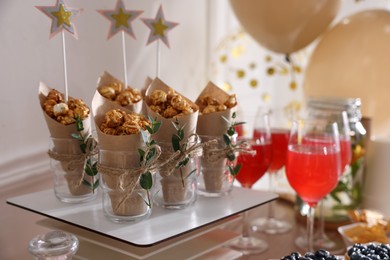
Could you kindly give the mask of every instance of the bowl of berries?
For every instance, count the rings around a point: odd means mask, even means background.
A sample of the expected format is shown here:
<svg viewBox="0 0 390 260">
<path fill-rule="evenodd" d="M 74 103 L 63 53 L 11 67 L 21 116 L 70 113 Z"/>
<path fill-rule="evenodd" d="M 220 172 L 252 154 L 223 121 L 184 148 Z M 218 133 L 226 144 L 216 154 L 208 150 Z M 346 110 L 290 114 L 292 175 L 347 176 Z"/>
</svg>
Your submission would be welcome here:
<svg viewBox="0 0 390 260">
<path fill-rule="evenodd" d="M 385 260 L 389 260 L 390 258 L 390 244 L 388 244 L 371 242 L 369 243 L 362 244 L 358 243 L 353 245 L 349 247 L 348 248 L 346 253 L 345 254 L 345 260 L 380 260 L 384 259 Z"/>
<path fill-rule="evenodd" d="M 332 254 L 328 251 L 323 249 L 320 249 L 314 252 L 307 252 L 303 254 L 302 254 L 298 252 L 293 252 L 289 255 L 283 256 L 285 257 L 280 258 L 280 260 L 342 260 L 345 258 L 342 256 L 337 256 Z"/>
</svg>

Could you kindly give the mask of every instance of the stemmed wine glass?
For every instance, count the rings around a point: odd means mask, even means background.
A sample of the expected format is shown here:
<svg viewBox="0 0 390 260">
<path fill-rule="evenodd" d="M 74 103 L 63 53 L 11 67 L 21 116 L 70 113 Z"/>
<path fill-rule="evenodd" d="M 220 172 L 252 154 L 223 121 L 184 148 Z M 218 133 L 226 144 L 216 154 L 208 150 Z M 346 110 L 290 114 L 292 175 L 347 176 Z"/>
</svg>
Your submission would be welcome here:
<svg viewBox="0 0 390 260">
<path fill-rule="evenodd" d="M 268 117 L 269 116 L 265 114 L 261 117 L 264 122 L 263 125 L 264 127 L 258 137 L 249 139 L 244 137 L 238 138 L 238 142 L 247 142 L 251 149 L 257 153 L 253 154 L 245 153 L 240 153 L 237 158 L 237 164 L 241 164 L 241 169 L 235 179 L 245 188 L 250 188 L 266 173 L 271 161 L 271 138 Z M 268 243 L 260 239 L 250 235 L 251 227 L 247 220 L 248 211 L 244 211 L 242 220 L 243 224 L 242 235 L 237 239 L 233 241 L 227 246 L 233 249 L 239 251 L 246 255 L 249 254 L 257 254 L 265 251 L 268 247 Z"/>
<path fill-rule="evenodd" d="M 310 108 L 308 115 L 309 118 L 315 118 L 323 120 L 327 120 L 329 122 L 336 122 L 338 127 L 340 139 L 341 172 L 340 170 L 341 175 L 338 177 L 342 178 L 343 173 L 344 173 L 348 170 L 352 155 L 351 147 L 351 143 L 350 130 L 348 116 L 346 111 L 333 110 L 325 109 L 318 109 Z M 344 246 L 341 244 L 336 243 L 336 242 L 329 238 L 325 232 L 324 200 L 324 199 L 320 201 L 319 210 L 319 229 L 317 234 L 314 239 L 314 243 L 315 249 L 325 249 L 331 251 L 335 251 L 339 249 L 344 251 Z"/>
<path fill-rule="evenodd" d="M 287 150 L 290 131 L 291 120 L 292 118 L 290 111 L 286 108 L 280 108 L 267 109 L 263 107 L 259 107 L 256 117 L 260 119 L 255 121 L 253 136 L 256 138 L 261 134 L 263 120 L 261 120 L 261 114 L 268 113 L 270 118 L 271 138 L 271 148 L 272 158 L 271 163 L 268 169 L 269 183 L 269 188 L 270 192 L 274 192 L 274 178 L 276 177 L 277 173 L 281 171 L 285 164 L 287 155 Z M 264 218 L 259 218 L 252 222 L 255 230 L 264 232 L 268 234 L 280 234 L 288 232 L 292 227 L 290 223 L 282 219 L 276 218 L 274 214 L 273 201 L 268 204 L 268 216 Z"/>
<path fill-rule="evenodd" d="M 286 176 L 291 186 L 302 200 L 308 205 L 307 222 L 307 237 L 298 237 L 295 242 L 300 248 L 306 248 L 306 244 L 309 251 L 314 251 L 313 246 L 313 235 L 314 211 L 319 201 L 332 191 L 336 186 L 338 182 L 341 170 L 340 163 L 340 141 L 337 123 L 330 123 L 325 120 L 307 119 L 294 122 L 291 129 L 287 155 L 286 168 Z"/>
</svg>

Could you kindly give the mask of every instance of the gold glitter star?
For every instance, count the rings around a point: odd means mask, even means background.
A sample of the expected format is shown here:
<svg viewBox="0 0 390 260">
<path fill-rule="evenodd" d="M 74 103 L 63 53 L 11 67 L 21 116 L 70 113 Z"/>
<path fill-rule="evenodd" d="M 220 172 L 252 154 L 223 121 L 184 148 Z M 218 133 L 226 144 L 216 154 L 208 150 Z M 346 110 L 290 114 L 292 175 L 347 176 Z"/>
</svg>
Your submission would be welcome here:
<svg viewBox="0 0 390 260">
<path fill-rule="evenodd" d="M 127 28 L 129 27 L 128 22 L 132 15 L 130 14 L 126 14 L 123 9 L 124 8 L 120 8 L 119 11 L 120 12 L 116 14 L 112 14 L 111 16 L 116 22 L 115 27 L 118 28 L 121 26 L 125 26 Z"/>
<path fill-rule="evenodd" d="M 52 15 L 56 17 L 57 19 L 57 25 L 58 27 L 65 23 L 67 26 L 71 26 L 70 19 L 70 18 L 72 15 L 72 13 L 70 12 L 65 10 L 62 4 L 60 4 L 60 8 L 59 11 L 53 12 L 52 11 Z"/>
<path fill-rule="evenodd" d="M 160 35 L 162 37 L 166 36 L 165 35 L 166 28 L 167 30 L 168 28 L 169 27 L 164 24 L 162 19 L 160 18 L 157 23 L 152 23 L 153 29 L 154 27 L 154 31 L 153 35 L 155 36 L 156 35 Z"/>
</svg>

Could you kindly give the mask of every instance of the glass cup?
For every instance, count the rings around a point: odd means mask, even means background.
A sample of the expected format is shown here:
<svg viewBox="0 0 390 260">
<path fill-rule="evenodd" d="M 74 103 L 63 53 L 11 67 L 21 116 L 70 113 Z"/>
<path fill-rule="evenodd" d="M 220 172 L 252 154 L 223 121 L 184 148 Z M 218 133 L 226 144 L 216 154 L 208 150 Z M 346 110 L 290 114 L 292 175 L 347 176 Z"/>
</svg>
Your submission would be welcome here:
<svg viewBox="0 0 390 260">
<path fill-rule="evenodd" d="M 106 218 L 115 223 L 122 223 L 142 220 L 150 216 L 152 209 L 148 204 L 149 197 L 147 191 L 141 188 L 139 184 L 139 174 L 132 170 L 139 168 L 139 156 L 138 151 L 122 151 L 100 150 L 99 153 L 99 172 L 101 176 L 101 185 L 103 192 L 103 211 Z"/>
<path fill-rule="evenodd" d="M 99 175 L 91 176 L 86 173 L 86 164 L 88 159 L 92 166 L 97 160 L 97 155 L 91 155 L 87 160 L 80 149 L 80 145 L 79 141 L 71 138 L 55 138 L 51 137 L 50 142 L 49 154 L 50 160 L 50 166 L 54 176 L 54 191 L 55 195 L 60 201 L 68 203 L 78 203 L 93 200 L 97 195 L 97 191 L 92 189 L 85 183 L 95 183 L 98 181 Z"/>
<path fill-rule="evenodd" d="M 200 171 L 198 181 L 198 194 L 207 197 L 219 197 L 224 196 L 228 194 L 232 191 L 234 178 L 230 173 L 229 166 L 234 167 L 234 162 L 227 161 L 226 155 L 223 154 L 223 149 L 227 147 L 224 142 L 222 137 L 208 136 L 201 136 L 202 143 L 210 141 L 215 141 L 210 145 L 202 147 L 204 151 L 203 155 L 200 159 Z M 204 155 L 209 152 L 222 152 L 221 157 L 223 158 L 216 157 L 214 160 L 206 159 Z"/>
<path fill-rule="evenodd" d="M 40 260 L 63 260 L 72 259 L 72 256 L 74 256 L 78 249 L 79 245 L 79 240 L 75 235 L 61 231 L 52 231 L 46 234 L 38 235 L 31 240 L 30 241 L 28 247 L 29 252 L 33 257 L 33 259 Z"/>
<path fill-rule="evenodd" d="M 199 157 L 197 156 L 189 155 L 188 160 L 183 166 L 177 167 L 180 163 L 174 160 L 171 160 L 174 153 L 170 143 L 159 143 L 162 150 L 162 153 L 160 157 L 160 163 L 164 165 L 157 170 L 155 188 L 154 193 L 154 203 L 161 207 L 169 209 L 183 209 L 193 204 L 197 199 L 197 188 L 198 190 L 197 182 L 199 174 Z M 196 145 L 196 143 L 189 143 L 189 146 Z M 166 163 L 167 160 L 171 162 Z"/>
</svg>

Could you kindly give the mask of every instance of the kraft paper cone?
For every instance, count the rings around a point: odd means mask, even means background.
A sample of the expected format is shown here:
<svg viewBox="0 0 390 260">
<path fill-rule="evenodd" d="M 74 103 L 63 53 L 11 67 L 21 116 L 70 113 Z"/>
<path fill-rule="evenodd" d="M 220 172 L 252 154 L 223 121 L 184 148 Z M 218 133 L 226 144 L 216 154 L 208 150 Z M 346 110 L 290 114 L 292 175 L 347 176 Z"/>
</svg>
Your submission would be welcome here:
<svg viewBox="0 0 390 260">
<path fill-rule="evenodd" d="M 159 89 L 168 92 L 170 88 L 163 82 L 159 78 L 155 78 L 152 82 L 149 87 L 146 91 L 146 95 L 145 99 L 147 112 L 148 115 L 155 119 L 155 118 L 162 123 L 160 131 L 154 134 L 154 139 L 158 142 L 171 142 L 172 135 L 178 133 L 174 126 L 172 122 L 175 122 L 176 118 L 181 126 L 184 126 L 184 134 L 185 132 L 184 141 L 192 134 L 196 132 L 198 113 L 198 109 L 197 105 L 187 98 L 181 94 L 177 92 L 176 93 L 180 95 L 189 102 L 193 108 L 195 112 L 188 115 L 184 115 L 171 118 L 165 118 L 159 114 L 155 112 L 150 109 L 150 102 L 149 97 L 151 93 L 155 90 Z"/>
<path fill-rule="evenodd" d="M 147 210 L 147 206 L 142 197 L 136 192 L 135 192 L 129 196 L 126 194 L 117 190 L 113 190 L 108 193 L 110 194 L 109 195 L 111 200 L 112 209 L 114 214 L 120 216 L 136 216 L 144 214 Z"/>
<path fill-rule="evenodd" d="M 118 79 L 113 76 L 109 73 L 105 71 L 101 77 L 99 77 L 97 84 L 97 90 L 104 86 L 111 85 L 109 84 L 116 83 L 123 87 L 122 88 L 123 90 L 124 83 L 122 82 Z M 142 111 L 143 105 L 143 101 L 142 99 L 138 102 L 134 104 L 130 104 L 126 106 L 122 106 L 119 104 L 115 102 L 104 97 L 97 91 L 99 95 L 103 98 L 103 102 L 114 103 L 111 105 L 117 105 L 119 109 L 120 108 L 124 108 L 129 111 L 136 113 L 141 113 Z M 147 84 L 147 83 L 148 82 L 144 83 Z"/>
<path fill-rule="evenodd" d="M 104 119 L 106 112 L 107 112 L 113 109 L 120 109 L 128 113 L 133 112 L 126 108 L 120 106 L 114 102 L 105 102 L 108 100 L 101 95 L 96 89 L 92 102 L 92 111 L 96 128 L 99 144 L 100 149 L 106 150 L 117 151 L 137 151 L 139 147 L 143 146 L 143 142 L 142 135 L 138 134 L 118 136 L 110 135 L 104 133 L 100 130 L 100 126 Z"/>
<path fill-rule="evenodd" d="M 78 133 L 75 124 L 65 125 L 62 124 L 57 121 L 46 114 L 46 112 L 42 109 L 43 114 L 49 130 L 51 137 L 58 138 L 72 138 L 71 135 L 73 133 Z M 39 88 L 39 98 L 41 107 L 51 89 L 45 83 L 41 82 L 40 81 Z M 85 135 L 91 132 L 91 116 L 86 117 L 82 122 L 83 122 L 84 129 L 81 133 Z"/>
<path fill-rule="evenodd" d="M 200 135 L 218 136 L 219 137 L 223 135 L 227 130 L 230 124 L 223 119 L 224 117 L 230 121 L 233 113 L 237 111 L 237 105 L 234 107 L 223 111 L 206 114 L 199 114 L 198 118 L 197 127 L 197 133 Z M 215 98 L 218 102 L 222 104 L 229 98 L 229 94 L 224 91 L 211 82 L 209 82 L 199 96 L 195 102 L 200 108 L 200 112 L 204 108 L 201 106 L 200 101 L 203 97 L 211 97 Z"/>
<path fill-rule="evenodd" d="M 161 181 L 163 196 L 164 202 L 170 204 L 174 204 L 181 203 L 187 200 L 187 191 L 188 181 L 185 181 L 183 186 L 182 180 L 171 176 L 161 179 Z"/>
<path fill-rule="evenodd" d="M 43 114 L 52 139 L 52 151 L 59 155 L 80 155 L 81 158 L 83 155 L 80 149 L 80 143 L 71 136 L 74 133 L 78 134 L 75 124 L 64 125 L 47 115 L 47 113 L 42 109 Z M 75 196 L 87 194 L 93 192 L 81 183 L 84 177 L 84 162 L 77 163 L 70 167 L 68 166 L 74 161 L 61 161 L 61 166 L 65 173 L 65 177 L 68 182 L 68 187 L 71 194 Z M 44 83 L 40 81 L 39 88 L 39 97 L 41 108 L 47 96 L 51 89 Z M 89 116 L 82 120 L 84 128 L 82 132 L 83 135 L 88 135 L 91 131 L 91 117 Z"/>
</svg>

